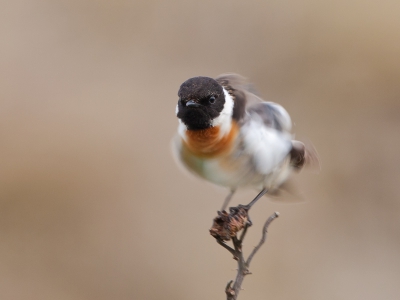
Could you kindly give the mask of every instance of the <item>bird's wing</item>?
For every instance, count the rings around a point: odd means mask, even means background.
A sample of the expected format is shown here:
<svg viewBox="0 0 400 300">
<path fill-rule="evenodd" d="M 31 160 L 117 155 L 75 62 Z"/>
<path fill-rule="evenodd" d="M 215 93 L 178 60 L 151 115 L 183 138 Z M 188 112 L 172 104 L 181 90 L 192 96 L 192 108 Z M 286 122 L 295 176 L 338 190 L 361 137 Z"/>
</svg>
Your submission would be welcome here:
<svg viewBox="0 0 400 300">
<path fill-rule="evenodd" d="M 223 74 L 214 79 L 222 86 L 226 89 L 229 94 L 233 97 L 234 103 L 233 115 L 233 119 L 239 123 L 242 122 L 246 114 L 246 110 L 249 105 L 251 105 L 263 102 L 263 100 L 258 96 L 256 91 L 254 87 L 243 77 L 237 74 Z"/>
<path fill-rule="evenodd" d="M 261 118 L 265 127 L 276 129 L 278 132 L 290 133 L 292 125 L 291 119 L 287 111 L 283 107 L 278 104 L 271 102 L 262 102 L 247 106 L 247 118 Z"/>
<path fill-rule="evenodd" d="M 225 87 L 230 87 L 235 90 L 241 90 L 241 91 L 253 94 L 255 97 L 255 99 L 258 98 L 255 102 L 261 102 L 262 100 L 257 96 L 258 92 L 256 90 L 253 85 L 248 82 L 247 79 L 240 75 L 232 73 L 225 73 L 227 74 L 222 74 L 215 78 L 216 81 L 220 84 Z"/>
<path fill-rule="evenodd" d="M 270 169 L 277 165 L 290 153 L 291 164 L 296 170 L 300 170 L 305 166 L 310 166 L 315 169 L 319 169 L 319 159 L 314 147 L 310 144 L 305 144 L 299 141 L 291 141 L 291 137 L 290 133 L 292 125 L 291 118 L 285 109 L 278 104 L 271 102 L 265 102 L 258 94 L 255 88 L 243 77 L 237 74 L 230 73 L 219 75 L 215 80 L 220 84 L 231 94 L 234 99 L 234 108 L 233 117 L 237 122 L 241 124 L 241 129 L 248 152 L 255 148 L 255 162 L 257 166 L 263 170 L 262 174 L 267 174 Z"/>
<path fill-rule="evenodd" d="M 226 89 L 233 98 L 234 102 L 234 107 L 233 118 L 238 121 L 242 121 L 246 116 L 246 111 L 253 110 L 257 110 L 260 115 L 268 122 L 273 121 L 275 125 L 282 125 L 282 130 L 291 131 L 291 121 L 289 115 L 283 107 L 277 104 L 272 102 L 265 102 L 259 95 L 253 85 L 248 82 L 245 78 L 237 74 L 229 73 L 219 75 L 215 80 Z M 263 105 L 267 103 L 267 107 Z M 276 122 L 272 120 L 274 118 Z M 265 124 L 268 126 L 271 124 Z"/>
</svg>

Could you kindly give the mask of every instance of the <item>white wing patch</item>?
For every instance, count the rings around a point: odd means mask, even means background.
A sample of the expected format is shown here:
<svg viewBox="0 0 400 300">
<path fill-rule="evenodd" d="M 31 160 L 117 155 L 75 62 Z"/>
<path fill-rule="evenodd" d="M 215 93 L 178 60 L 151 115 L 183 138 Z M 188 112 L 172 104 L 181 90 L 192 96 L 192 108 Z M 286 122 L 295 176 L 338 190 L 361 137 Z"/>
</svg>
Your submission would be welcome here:
<svg viewBox="0 0 400 300">
<path fill-rule="evenodd" d="M 274 171 L 278 167 L 279 167 L 291 149 L 291 137 L 289 133 L 280 132 L 272 128 L 266 127 L 260 117 L 256 115 L 252 115 L 252 119 L 242 126 L 241 133 L 243 136 L 245 151 L 252 156 L 257 171 L 262 174 L 267 175 Z"/>
</svg>

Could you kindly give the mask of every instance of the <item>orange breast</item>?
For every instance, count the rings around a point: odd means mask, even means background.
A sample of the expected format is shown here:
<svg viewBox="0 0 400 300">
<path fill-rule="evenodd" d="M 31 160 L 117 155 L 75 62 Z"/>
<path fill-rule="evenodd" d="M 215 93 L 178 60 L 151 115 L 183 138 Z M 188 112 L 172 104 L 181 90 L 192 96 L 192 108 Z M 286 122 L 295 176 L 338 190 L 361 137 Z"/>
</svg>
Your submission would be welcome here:
<svg viewBox="0 0 400 300">
<path fill-rule="evenodd" d="M 186 132 L 187 140 L 183 142 L 190 152 L 198 156 L 203 157 L 211 157 L 219 155 L 225 153 L 229 152 L 234 141 L 237 135 L 239 130 L 238 126 L 236 122 L 232 122 L 231 130 L 224 136 L 220 138 L 220 127 L 212 127 L 202 130 L 189 130 Z"/>
</svg>

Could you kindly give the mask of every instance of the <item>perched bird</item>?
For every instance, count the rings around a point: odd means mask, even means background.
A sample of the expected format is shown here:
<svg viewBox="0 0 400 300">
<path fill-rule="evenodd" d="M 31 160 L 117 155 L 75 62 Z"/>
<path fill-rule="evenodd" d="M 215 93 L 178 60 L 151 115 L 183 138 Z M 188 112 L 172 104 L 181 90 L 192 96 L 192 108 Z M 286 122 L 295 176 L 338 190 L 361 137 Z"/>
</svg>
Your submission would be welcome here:
<svg viewBox="0 0 400 300">
<path fill-rule="evenodd" d="M 223 74 L 214 79 L 200 76 L 191 78 L 182 83 L 178 92 L 179 99 L 176 108 L 176 114 L 179 120 L 178 134 L 173 141 L 173 149 L 178 160 L 189 170 L 202 178 L 215 184 L 229 188 L 231 192 L 225 200 L 224 209 L 237 188 L 252 187 L 261 191 L 257 199 L 267 192 L 274 193 L 283 185 L 293 171 L 298 171 L 308 164 L 318 163 L 318 159 L 313 147 L 307 147 L 300 141 L 292 140 L 291 128 L 292 124 L 290 116 L 284 108 L 278 104 L 264 101 L 253 92 L 251 87 L 242 76 L 234 74 Z"/>
</svg>

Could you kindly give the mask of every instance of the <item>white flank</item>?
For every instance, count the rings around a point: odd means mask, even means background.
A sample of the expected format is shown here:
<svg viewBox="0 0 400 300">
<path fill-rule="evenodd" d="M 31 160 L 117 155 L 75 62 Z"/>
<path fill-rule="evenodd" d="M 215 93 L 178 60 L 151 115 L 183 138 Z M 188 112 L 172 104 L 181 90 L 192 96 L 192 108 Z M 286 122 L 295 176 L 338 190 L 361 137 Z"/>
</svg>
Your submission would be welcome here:
<svg viewBox="0 0 400 300">
<path fill-rule="evenodd" d="M 241 132 L 242 132 L 245 145 L 246 152 L 252 155 L 257 170 L 260 174 L 264 174 L 266 175 L 274 171 L 274 169 L 280 165 L 289 151 L 291 146 L 291 138 L 289 134 L 280 132 L 272 128 L 269 128 L 264 125 L 260 117 L 254 115 L 253 119 L 243 125 Z"/>
</svg>

